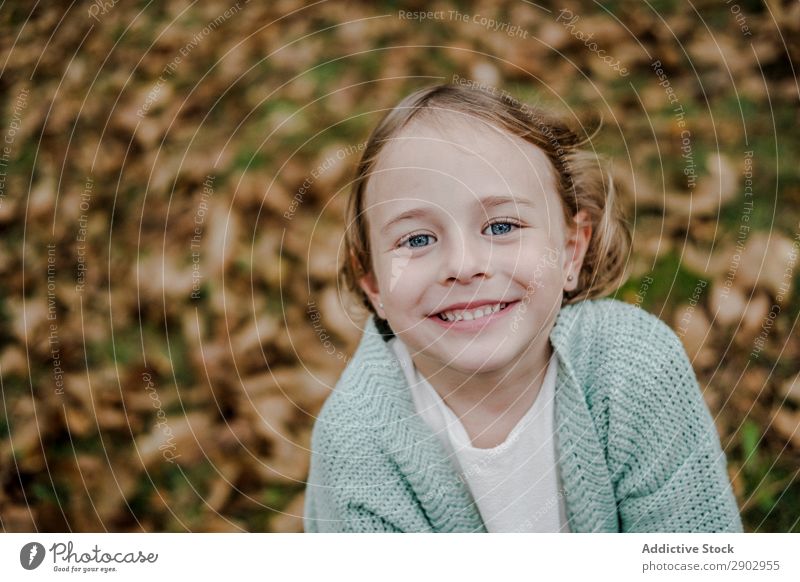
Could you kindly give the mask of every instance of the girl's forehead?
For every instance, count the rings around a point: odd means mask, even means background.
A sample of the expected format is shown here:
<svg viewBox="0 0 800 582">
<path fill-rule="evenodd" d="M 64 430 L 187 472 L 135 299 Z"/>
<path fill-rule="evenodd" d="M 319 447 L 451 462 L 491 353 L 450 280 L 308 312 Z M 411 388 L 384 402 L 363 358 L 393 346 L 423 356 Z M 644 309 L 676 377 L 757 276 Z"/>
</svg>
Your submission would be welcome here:
<svg viewBox="0 0 800 582">
<path fill-rule="evenodd" d="M 461 162 L 494 165 L 507 168 L 508 163 L 528 165 L 532 162 L 540 164 L 547 159 L 541 149 L 504 128 L 499 127 L 484 119 L 462 114 L 447 112 L 427 115 L 419 119 L 415 119 L 391 138 L 378 155 L 376 168 L 393 168 L 411 165 L 427 166 Z"/>
<path fill-rule="evenodd" d="M 396 194 L 399 182 L 405 191 L 422 182 L 427 187 L 437 184 L 447 187 L 459 186 L 494 189 L 521 188 L 547 189 L 554 186 L 554 173 L 547 157 L 541 149 L 506 130 L 498 128 L 483 120 L 449 114 L 431 119 L 415 120 L 393 137 L 379 154 L 367 187 L 383 199 L 390 192 Z"/>
</svg>

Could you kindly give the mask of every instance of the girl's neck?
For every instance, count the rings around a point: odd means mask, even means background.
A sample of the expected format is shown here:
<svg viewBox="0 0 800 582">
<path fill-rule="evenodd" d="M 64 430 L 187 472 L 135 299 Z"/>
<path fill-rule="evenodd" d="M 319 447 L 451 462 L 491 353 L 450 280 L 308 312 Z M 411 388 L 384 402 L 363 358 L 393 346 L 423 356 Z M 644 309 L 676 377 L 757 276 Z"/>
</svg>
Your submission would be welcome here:
<svg viewBox="0 0 800 582">
<path fill-rule="evenodd" d="M 540 334 L 539 338 L 506 367 L 501 370 L 484 373 L 467 374 L 442 368 L 440 364 L 429 362 L 422 358 L 415 359 L 415 365 L 420 373 L 431 385 L 437 393 L 459 418 L 472 417 L 495 418 L 503 414 L 510 418 L 520 419 L 533 404 L 541 388 L 546 371 L 553 353 L 548 334 Z"/>
</svg>

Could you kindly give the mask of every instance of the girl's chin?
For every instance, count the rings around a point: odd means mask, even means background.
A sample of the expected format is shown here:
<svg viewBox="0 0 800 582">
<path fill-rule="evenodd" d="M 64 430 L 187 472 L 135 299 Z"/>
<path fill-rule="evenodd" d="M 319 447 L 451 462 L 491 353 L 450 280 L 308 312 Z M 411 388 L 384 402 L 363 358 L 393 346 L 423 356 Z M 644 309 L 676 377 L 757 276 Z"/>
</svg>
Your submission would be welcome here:
<svg viewBox="0 0 800 582">
<path fill-rule="evenodd" d="M 450 351 L 450 353 L 442 356 L 442 365 L 448 368 L 463 374 L 488 373 L 502 369 L 509 364 L 511 358 L 507 353 L 507 348 L 502 347 L 492 354 L 483 348 L 466 348 L 462 351 Z"/>
</svg>

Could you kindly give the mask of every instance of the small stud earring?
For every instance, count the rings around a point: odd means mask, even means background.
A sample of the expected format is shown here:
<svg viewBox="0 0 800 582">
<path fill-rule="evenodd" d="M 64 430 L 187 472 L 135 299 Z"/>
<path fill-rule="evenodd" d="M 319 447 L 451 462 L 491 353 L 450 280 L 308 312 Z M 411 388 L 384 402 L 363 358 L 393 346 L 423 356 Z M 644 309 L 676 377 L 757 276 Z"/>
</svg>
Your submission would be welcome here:
<svg viewBox="0 0 800 582">
<path fill-rule="evenodd" d="M 384 306 L 385 305 L 381 302 L 382 303 L 379 303 L 380 308 L 383 308 Z"/>
<path fill-rule="evenodd" d="M 569 275 L 567 278 L 568 281 L 572 281 L 573 279 L 573 275 Z"/>
</svg>

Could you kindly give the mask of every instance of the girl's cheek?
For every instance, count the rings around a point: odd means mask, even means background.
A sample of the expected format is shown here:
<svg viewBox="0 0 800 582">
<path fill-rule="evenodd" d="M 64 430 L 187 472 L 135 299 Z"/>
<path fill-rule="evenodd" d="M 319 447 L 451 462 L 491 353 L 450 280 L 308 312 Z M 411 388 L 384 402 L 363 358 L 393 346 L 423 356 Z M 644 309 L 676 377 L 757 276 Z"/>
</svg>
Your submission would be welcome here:
<svg viewBox="0 0 800 582">
<path fill-rule="evenodd" d="M 407 247 L 398 247 L 389 254 L 388 277 L 389 281 L 388 286 L 390 294 L 396 289 L 403 286 L 403 283 L 413 276 L 412 270 L 410 266 L 413 251 Z"/>
</svg>

